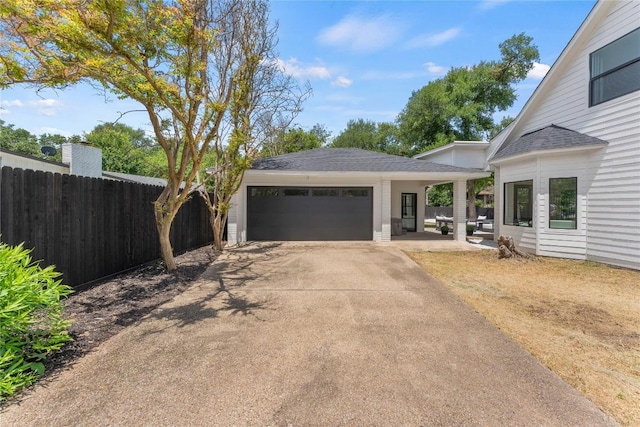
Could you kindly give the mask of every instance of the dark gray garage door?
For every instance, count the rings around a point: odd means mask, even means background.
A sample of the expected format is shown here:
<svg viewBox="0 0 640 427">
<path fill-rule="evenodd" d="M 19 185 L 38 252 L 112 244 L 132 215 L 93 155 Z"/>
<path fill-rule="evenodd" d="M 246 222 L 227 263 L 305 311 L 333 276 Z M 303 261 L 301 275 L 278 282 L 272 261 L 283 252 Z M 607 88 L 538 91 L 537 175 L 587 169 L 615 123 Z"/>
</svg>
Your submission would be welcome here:
<svg viewBox="0 0 640 427">
<path fill-rule="evenodd" d="M 302 241 L 319 240 L 372 240 L 373 228 L 373 189 L 369 187 L 328 188 L 324 187 L 273 187 L 256 186 L 248 187 L 247 204 L 247 240 L 298 240 Z"/>
</svg>

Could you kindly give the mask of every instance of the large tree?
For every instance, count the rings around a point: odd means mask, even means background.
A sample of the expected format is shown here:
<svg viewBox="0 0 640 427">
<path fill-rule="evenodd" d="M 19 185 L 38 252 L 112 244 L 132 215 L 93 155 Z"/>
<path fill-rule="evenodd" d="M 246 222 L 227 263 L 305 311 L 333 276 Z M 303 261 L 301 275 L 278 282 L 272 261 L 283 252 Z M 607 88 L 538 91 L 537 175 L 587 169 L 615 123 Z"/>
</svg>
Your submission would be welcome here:
<svg viewBox="0 0 640 427">
<path fill-rule="evenodd" d="M 97 126 L 91 131 L 85 135 L 86 141 L 102 150 L 102 169 L 106 171 L 117 172 L 140 175 L 146 175 L 147 170 L 146 163 L 146 157 L 150 154 L 154 147 L 152 139 L 148 137 L 143 129 L 135 129 L 127 125 L 120 123 L 105 123 Z"/>
<path fill-rule="evenodd" d="M 189 199 L 192 185 L 212 144 L 217 158 L 216 173 L 224 175 L 228 169 L 236 176 L 249 166 L 254 152 L 245 145 L 252 137 L 248 115 L 255 110 L 254 98 L 269 93 L 269 80 L 261 80 L 258 74 L 276 76 L 281 72 L 274 57 L 274 40 L 254 39 L 255 35 L 268 31 L 268 6 L 265 0 L 97 0 L 3 0 L 0 6 L 0 86 L 25 83 L 61 88 L 80 82 L 87 82 L 121 97 L 136 100 L 147 114 L 157 141 L 166 156 L 168 185 L 153 204 L 163 259 L 168 270 L 176 269 L 170 238 L 171 225 L 179 209 Z M 225 123 L 232 123 L 230 133 L 222 134 Z M 236 185 L 225 185 L 224 191 L 233 192 Z"/>
<path fill-rule="evenodd" d="M 355 119 L 348 122 L 346 128 L 332 141 L 331 146 L 338 148 L 357 148 L 374 151 L 383 152 L 390 154 L 401 154 L 401 148 L 398 143 L 397 134 L 397 127 L 392 123 L 377 123 L 371 120 Z"/>
<path fill-rule="evenodd" d="M 327 144 L 331 133 L 321 124 L 316 124 L 310 130 L 306 130 L 299 126 L 291 127 L 278 133 L 271 138 L 268 142 L 263 145 L 262 154 L 265 156 L 274 156 L 278 155 L 323 147 Z"/>
<path fill-rule="evenodd" d="M 453 68 L 443 77 L 430 82 L 418 91 L 414 91 L 407 104 L 397 118 L 400 139 L 404 147 L 413 154 L 458 140 L 481 140 L 487 137 L 495 126 L 493 117 L 496 112 L 508 109 L 517 98 L 515 84 L 524 79 L 539 57 L 538 49 L 532 42 L 532 38 L 520 33 L 499 44 L 502 59 L 495 61 L 483 61 L 476 65 Z"/>
<path fill-rule="evenodd" d="M 205 173 L 204 184 L 197 188 L 209 209 L 215 249 L 221 250 L 223 246 L 223 236 L 232 196 L 239 190 L 245 171 L 251 166 L 252 160 L 259 156 L 263 145 L 268 142 L 274 130 L 288 127 L 300 111 L 302 103 L 310 93 L 310 87 L 300 88 L 290 75 L 284 74 L 275 56 L 276 29 L 268 23 L 268 3 L 261 1 L 240 0 L 233 13 L 224 17 L 218 24 L 224 36 L 220 37 L 221 44 L 236 51 L 239 57 L 244 58 L 233 81 L 234 89 L 228 111 L 216 137 L 212 140 L 211 149 L 204 158 Z M 241 29 L 241 37 L 235 34 Z"/>
<path fill-rule="evenodd" d="M 52 147 L 56 149 L 55 155 L 47 155 L 45 159 L 53 161 L 61 161 L 61 148 L 62 144 L 70 141 L 72 139 L 58 134 L 50 134 L 46 133 L 39 136 L 35 135 L 24 129 L 20 128 L 15 128 L 15 125 L 7 123 L 0 119 L 0 148 L 37 157 L 43 157 L 44 155 L 41 151 L 42 147 Z M 78 135 L 72 138 L 80 138 Z"/>
<path fill-rule="evenodd" d="M 8 124 L 0 119 L 0 148 L 7 150 L 29 155 L 34 156 L 41 156 L 40 149 L 41 147 L 36 136 L 26 130 L 21 128 L 17 128 L 12 124 Z"/>
<path fill-rule="evenodd" d="M 510 107 L 516 99 L 515 84 L 523 80 L 539 58 L 538 48 L 532 43 L 532 38 L 522 33 L 510 38 L 499 45 L 501 59 L 496 61 L 483 61 L 476 65 L 453 68 L 442 78 L 435 80 L 413 93 L 407 104 L 398 117 L 399 134 L 405 151 L 414 154 L 458 140 L 484 140 L 495 131 L 494 114 Z M 489 182 L 478 182 L 467 182 L 469 215 L 475 216 L 475 195 Z"/>
</svg>

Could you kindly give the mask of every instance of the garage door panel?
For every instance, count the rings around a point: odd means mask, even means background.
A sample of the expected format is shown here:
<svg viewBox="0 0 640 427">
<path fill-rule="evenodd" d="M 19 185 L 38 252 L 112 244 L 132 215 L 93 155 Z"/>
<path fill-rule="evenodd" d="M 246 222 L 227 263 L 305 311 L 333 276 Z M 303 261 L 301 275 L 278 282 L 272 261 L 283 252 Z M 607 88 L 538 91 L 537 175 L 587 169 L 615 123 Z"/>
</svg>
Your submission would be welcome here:
<svg viewBox="0 0 640 427">
<path fill-rule="evenodd" d="M 372 240 L 373 210 L 373 189 L 369 187 L 330 188 L 322 187 L 249 187 L 247 205 L 247 240 Z"/>
</svg>

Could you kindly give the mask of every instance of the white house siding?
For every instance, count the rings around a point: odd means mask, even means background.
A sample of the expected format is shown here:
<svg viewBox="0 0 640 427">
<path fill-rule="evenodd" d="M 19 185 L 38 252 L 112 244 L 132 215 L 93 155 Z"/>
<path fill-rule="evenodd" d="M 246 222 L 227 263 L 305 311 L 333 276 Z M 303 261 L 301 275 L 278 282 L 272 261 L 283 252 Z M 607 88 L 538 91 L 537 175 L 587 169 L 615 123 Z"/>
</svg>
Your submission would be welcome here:
<svg viewBox="0 0 640 427">
<path fill-rule="evenodd" d="M 587 203 L 587 194 L 593 182 L 593 174 L 590 166 L 590 153 L 573 153 L 557 154 L 538 157 L 537 162 L 538 173 L 537 178 L 538 191 L 537 218 L 537 246 L 536 253 L 540 255 L 582 259 L 586 258 Z M 554 178 L 570 178 L 577 177 L 577 222 L 575 230 L 565 229 L 553 229 L 549 227 L 549 179 Z"/>
<path fill-rule="evenodd" d="M 489 144 L 481 141 L 473 142 L 455 141 L 455 142 L 439 148 L 419 154 L 415 158 L 435 163 L 450 165 L 468 168 L 484 169 L 487 165 L 487 151 Z"/>
<path fill-rule="evenodd" d="M 533 180 L 533 194 L 537 194 L 539 183 L 536 179 L 537 167 L 536 161 L 516 161 L 501 165 L 499 169 L 499 183 L 494 190 L 502 202 L 499 206 L 504 206 L 504 184 L 517 181 Z M 499 216 L 500 223 L 499 228 L 499 235 L 504 235 L 513 237 L 516 244 L 522 250 L 532 253 L 536 253 L 536 227 L 523 227 L 508 225 L 504 224 L 504 214 L 500 211 Z M 533 220 L 534 226 L 538 221 L 538 201 L 533 199 Z"/>
<path fill-rule="evenodd" d="M 433 154 L 429 154 L 428 158 L 421 158 L 422 160 L 426 160 L 430 162 L 449 165 L 456 165 L 455 160 L 455 154 L 453 149 L 447 149 L 449 150 L 444 150 L 437 152 Z"/>
<path fill-rule="evenodd" d="M 628 33 L 640 26 L 640 1 L 625 2 L 605 2 L 600 5 L 602 13 L 591 21 L 582 38 L 558 65 L 557 76 L 535 96 L 536 102 L 524 113 L 517 131 L 510 134 L 509 139 L 516 138 L 526 133 L 554 124 L 608 141 L 608 146 L 600 152 L 591 154 L 588 159 L 580 158 L 550 167 L 546 173 L 576 170 L 587 175 L 590 180 L 586 189 L 586 199 L 581 201 L 580 207 L 587 213 L 583 216 L 585 239 L 586 259 L 622 266 L 640 269 L 640 92 L 637 91 L 589 108 L 589 54 Z M 563 234 L 552 243 L 550 234 L 541 229 L 539 253 L 543 254 L 579 257 L 578 246 L 582 244 Z M 502 182 L 512 181 L 509 171 L 502 170 Z"/>
<path fill-rule="evenodd" d="M 500 165 L 500 185 L 494 190 L 502 201 L 499 206 L 501 206 L 503 210 L 505 198 L 504 193 L 504 184 L 509 182 L 533 180 L 533 194 L 537 194 L 540 186 L 539 182 L 536 178 L 538 168 L 535 159 L 532 160 L 516 161 L 506 164 Z M 536 253 L 536 224 L 538 223 L 539 201 L 534 198 L 533 203 L 533 227 L 518 227 L 504 223 L 504 212 L 500 212 L 500 226 L 499 231 L 500 235 L 511 236 L 519 248 L 527 252 Z"/>
<path fill-rule="evenodd" d="M 463 167 L 477 168 L 480 169 L 484 168 L 486 164 L 486 155 L 484 149 L 464 149 L 467 147 L 457 147 L 454 151 L 453 155 L 454 159 L 452 165 L 459 165 Z"/>
</svg>

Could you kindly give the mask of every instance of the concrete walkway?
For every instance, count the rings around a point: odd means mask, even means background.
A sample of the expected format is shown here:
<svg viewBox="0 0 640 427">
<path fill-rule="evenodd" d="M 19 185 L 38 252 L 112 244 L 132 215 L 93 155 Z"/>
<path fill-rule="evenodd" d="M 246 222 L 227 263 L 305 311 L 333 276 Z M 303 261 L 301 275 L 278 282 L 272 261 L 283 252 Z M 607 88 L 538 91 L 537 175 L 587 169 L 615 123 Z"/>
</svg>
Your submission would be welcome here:
<svg viewBox="0 0 640 427">
<path fill-rule="evenodd" d="M 459 300 L 404 255 L 396 246 L 370 243 L 298 244 L 258 243 L 224 253 L 193 287 L 134 326 L 115 336 L 45 386 L 38 386 L 17 405 L 11 405 L 0 416 L 0 426 L 58 425 L 109 426 L 165 425 L 186 426 L 233 425 L 276 426 L 401 426 L 478 425 L 595 426 L 616 425 L 608 417 Z"/>
</svg>

